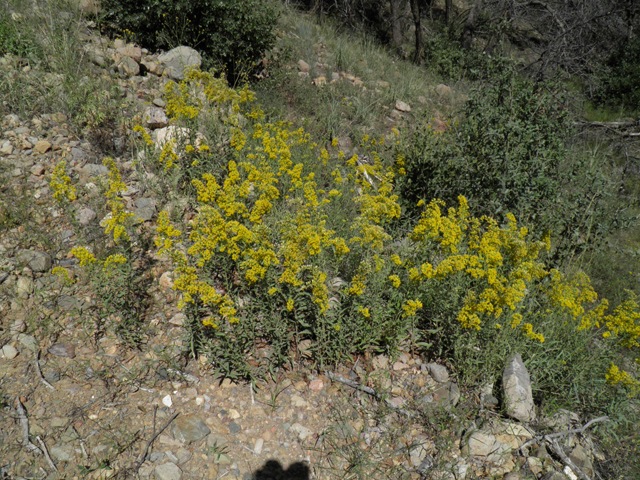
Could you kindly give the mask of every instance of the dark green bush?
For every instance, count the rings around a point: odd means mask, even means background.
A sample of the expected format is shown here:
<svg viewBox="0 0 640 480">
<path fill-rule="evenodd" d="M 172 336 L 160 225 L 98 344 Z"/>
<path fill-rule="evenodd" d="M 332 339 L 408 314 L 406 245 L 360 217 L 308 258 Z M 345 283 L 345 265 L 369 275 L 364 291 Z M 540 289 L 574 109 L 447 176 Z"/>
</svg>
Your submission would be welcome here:
<svg viewBox="0 0 640 480">
<path fill-rule="evenodd" d="M 407 173 L 400 185 L 405 209 L 409 216 L 419 214 L 415 204 L 420 200 L 442 199 L 450 205 L 456 205 L 458 195 L 465 195 L 475 216 L 485 215 L 502 220 L 507 213 L 513 213 L 520 223 L 535 227 L 538 232 L 551 232 L 553 241 L 555 261 L 561 261 L 595 247 L 612 231 L 625 225 L 621 215 L 628 204 L 623 205 L 617 197 L 620 177 L 605 158 L 593 158 L 579 145 L 571 145 L 571 125 L 561 97 L 550 85 L 540 84 L 518 78 L 511 64 L 505 61 L 492 77 L 494 81 L 484 83 L 473 92 L 465 105 L 460 125 L 453 125 L 444 133 L 432 132 L 428 119 L 406 144 L 405 151 Z"/>
<path fill-rule="evenodd" d="M 603 85 L 597 95 L 597 100 L 601 103 L 606 104 L 623 105 L 632 111 L 637 111 L 640 107 L 640 83 L 637 78 L 640 78 L 640 38 L 636 38 L 631 39 L 623 45 L 619 47 L 617 51 L 611 55 L 607 62 L 610 71 L 603 79 Z"/>
<path fill-rule="evenodd" d="M 277 20 L 277 12 L 266 0 L 102 0 L 103 19 L 108 29 L 117 34 L 131 37 L 141 45 L 150 49 L 171 48 L 180 45 L 186 45 L 199 50 L 203 57 L 204 67 L 225 68 L 231 81 L 236 81 L 244 74 L 249 73 L 261 59 L 265 51 L 273 45 L 275 38 L 274 28 Z"/>
</svg>

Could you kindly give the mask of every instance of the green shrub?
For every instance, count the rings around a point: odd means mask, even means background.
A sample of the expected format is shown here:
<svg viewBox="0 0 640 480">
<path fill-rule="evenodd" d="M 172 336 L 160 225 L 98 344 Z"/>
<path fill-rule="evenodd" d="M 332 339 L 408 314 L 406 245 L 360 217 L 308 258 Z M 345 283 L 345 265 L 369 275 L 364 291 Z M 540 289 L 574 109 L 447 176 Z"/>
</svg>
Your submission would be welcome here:
<svg viewBox="0 0 640 480">
<path fill-rule="evenodd" d="M 610 68 L 610 72 L 603 78 L 603 85 L 601 89 L 598 93 L 597 98 L 601 103 L 618 105 L 616 104 L 622 104 L 633 111 L 637 111 L 640 107 L 640 82 L 637 81 L 640 76 L 640 38 L 636 37 L 631 39 L 623 45 L 607 60 L 606 65 Z"/>
<path fill-rule="evenodd" d="M 273 44 L 275 39 L 274 29 L 277 19 L 277 11 L 265 0 L 229 0 L 216 2 L 208 0 L 105 0 L 101 2 L 103 10 L 103 19 L 111 31 L 117 34 L 131 36 L 142 45 L 150 49 L 171 48 L 180 45 L 186 45 L 198 49 L 203 56 L 204 67 L 225 67 L 231 81 L 235 81 L 251 70 Z"/>
<path fill-rule="evenodd" d="M 554 245 L 554 261 L 560 261 L 595 246 L 604 239 L 609 232 L 626 224 L 620 213 L 626 206 L 610 199 L 617 194 L 615 175 L 609 176 L 606 166 L 608 162 L 596 150 L 592 155 L 580 151 L 579 146 L 570 146 L 571 123 L 561 97 L 550 85 L 538 84 L 517 78 L 512 65 L 503 61 L 502 73 L 496 74 L 494 82 L 483 84 L 472 92 L 464 107 L 461 124 L 452 126 L 444 133 L 434 132 L 427 120 L 407 142 L 404 150 L 406 174 L 400 186 L 407 214 L 414 217 L 418 200 L 443 199 L 449 205 L 455 205 L 458 195 L 465 195 L 474 213 L 501 219 L 508 213 L 513 213 L 519 221 L 541 232 L 550 231 Z"/>
</svg>

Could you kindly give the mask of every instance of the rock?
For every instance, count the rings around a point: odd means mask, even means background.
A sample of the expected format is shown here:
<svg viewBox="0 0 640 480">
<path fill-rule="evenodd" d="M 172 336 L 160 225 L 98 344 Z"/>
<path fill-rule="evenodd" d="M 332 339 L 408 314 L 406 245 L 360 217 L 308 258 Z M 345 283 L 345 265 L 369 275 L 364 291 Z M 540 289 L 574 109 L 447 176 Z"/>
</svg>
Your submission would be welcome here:
<svg viewBox="0 0 640 480">
<path fill-rule="evenodd" d="M 430 363 L 426 365 L 432 378 L 436 381 L 440 383 L 446 383 L 449 379 L 449 375 L 447 370 L 444 366 L 434 363 Z"/>
<path fill-rule="evenodd" d="M 298 67 L 300 71 L 300 72 L 309 73 L 310 69 L 310 67 L 304 60 L 300 59 L 298 62 Z"/>
<path fill-rule="evenodd" d="M 326 77 L 322 76 L 319 76 L 313 80 L 313 84 L 319 87 L 322 86 L 326 85 L 327 82 Z"/>
<path fill-rule="evenodd" d="M 83 208 L 78 211 L 76 215 L 76 219 L 81 225 L 85 226 L 95 219 L 97 215 L 96 212 L 89 208 Z"/>
<path fill-rule="evenodd" d="M 139 198 L 134 202 L 135 208 L 134 212 L 137 218 L 142 221 L 148 221 L 152 219 L 156 212 L 156 200 L 151 198 Z"/>
<path fill-rule="evenodd" d="M 203 421 L 198 417 L 194 415 L 182 415 L 174 420 L 171 427 L 174 438 L 184 443 L 189 444 L 201 440 L 211 433 L 211 431 Z"/>
<path fill-rule="evenodd" d="M 44 373 L 44 378 L 50 383 L 52 384 L 57 382 L 60 381 L 61 376 L 59 372 L 49 372 L 45 374 Z"/>
<path fill-rule="evenodd" d="M 91 164 L 87 164 L 80 169 L 80 183 L 86 183 L 90 178 L 99 176 L 108 175 L 108 169 L 105 165 Z"/>
<path fill-rule="evenodd" d="M 72 345 L 61 344 L 59 343 L 51 346 L 47 351 L 51 354 L 55 356 L 65 357 L 70 358 L 75 358 L 75 347 Z"/>
<path fill-rule="evenodd" d="M 504 396 L 507 415 L 523 422 L 531 422 L 535 417 L 535 411 L 529 374 L 525 366 L 519 353 L 515 353 L 509 360 L 503 373 L 503 382 Z"/>
<path fill-rule="evenodd" d="M 228 424 L 228 428 L 230 432 L 230 433 L 234 434 L 238 433 L 242 431 L 242 427 L 235 422 L 234 423 L 233 421 Z"/>
<path fill-rule="evenodd" d="M 165 272 L 160 276 L 159 281 L 159 285 L 164 288 L 169 289 L 173 288 L 173 285 L 172 272 Z"/>
<path fill-rule="evenodd" d="M 15 320 L 12 324 L 10 328 L 10 334 L 13 335 L 17 335 L 18 333 L 22 333 L 27 330 L 26 329 L 26 324 L 22 318 L 20 318 Z"/>
<path fill-rule="evenodd" d="M 116 51 L 119 55 L 128 57 L 132 59 L 137 63 L 140 63 L 142 56 L 142 52 L 140 47 L 130 45 L 130 46 L 121 47 L 116 49 Z"/>
<path fill-rule="evenodd" d="M 587 476 L 591 477 L 593 474 L 593 466 L 592 459 L 588 453 L 582 445 L 578 445 L 570 452 L 569 457 L 578 468 L 584 472 Z"/>
<path fill-rule="evenodd" d="M 314 380 L 312 380 L 309 384 L 309 389 L 314 392 L 318 392 L 322 390 L 324 388 L 324 384 L 322 380 L 318 379 Z"/>
<path fill-rule="evenodd" d="M 496 465 L 500 465 L 508 459 L 511 459 L 511 448 L 509 445 L 502 443 L 486 429 L 473 431 L 467 438 L 461 450 L 462 454 L 470 456 L 472 458 L 481 458 L 485 461 Z"/>
<path fill-rule="evenodd" d="M 36 164 L 30 168 L 30 173 L 35 176 L 39 176 L 43 175 L 45 171 L 45 167 L 44 166 L 40 164 Z"/>
<path fill-rule="evenodd" d="M 264 443 L 264 439 L 262 438 L 258 438 L 255 443 L 253 451 L 256 455 L 260 455 L 262 452 L 263 447 Z"/>
<path fill-rule="evenodd" d="M 130 57 L 126 56 L 118 56 L 116 62 L 116 67 L 121 74 L 125 74 L 129 76 L 137 76 L 140 72 L 140 66 L 135 60 Z"/>
<path fill-rule="evenodd" d="M 383 355 L 379 355 L 375 357 L 374 357 L 372 361 L 372 365 L 374 370 L 384 370 L 388 368 L 389 364 L 389 360 L 387 356 Z M 340 140 L 338 143 L 340 144 Z"/>
<path fill-rule="evenodd" d="M 165 452 L 165 454 L 166 458 L 171 462 L 175 464 L 177 464 L 179 461 L 178 457 L 175 456 L 171 450 Z"/>
<path fill-rule="evenodd" d="M 377 81 L 376 84 L 377 87 L 383 88 L 387 88 L 390 86 L 389 82 L 385 81 Z"/>
<path fill-rule="evenodd" d="M 163 460 L 165 456 L 164 452 L 152 452 L 148 457 L 149 461 L 155 463 L 159 462 Z"/>
<path fill-rule="evenodd" d="M 56 445 L 49 448 L 50 456 L 59 461 L 63 461 L 70 462 L 74 459 L 74 448 L 70 445 Z"/>
<path fill-rule="evenodd" d="M 175 464 L 171 462 L 156 466 L 154 470 L 154 475 L 157 480 L 180 480 L 182 477 L 182 472 L 180 468 Z"/>
<path fill-rule="evenodd" d="M 74 297 L 66 295 L 60 295 L 56 301 L 56 305 L 62 310 L 67 311 L 80 310 L 83 306 L 85 304 Z"/>
<path fill-rule="evenodd" d="M 540 425 L 546 428 L 557 430 L 568 430 L 572 428 L 572 424 L 580 424 L 580 416 L 576 413 L 565 409 L 561 409 L 549 417 L 545 417 L 540 420 Z"/>
<path fill-rule="evenodd" d="M 16 285 L 16 292 L 19 297 L 24 299 L 28 298 L 31 293 L 33 293 L 34 287 L 34 283 L 32 279 L 24 276 L 19 276 Z"/>
<path fill-rule="evenodd" d="M 400 361 L 396 361 L 393 365 L 393 370 L 396 371 L 400 371 L 409 368 L 409 365 L 405 363 Z"/>
<path fill-rule="evenodd" d="M 52 146 L 53 145 L 49 142 L 44 140 L 40 140 L 34 145 L 33 150 L 39 154 L 43 154 L 50 150 Z"/>
<path fill-rule="evenodd" d="M 401 112 L 407 112 L 407 113 L 411 111 L 411 107 L 406 103 L 400 100 L 397 100 L 395 105 L 395 109 Z"/>
<path fill-rule="evenodd" d="M 476 430 L 468 436 L 464 445 L 462 448 L 462 453 L 474 457 L 485 457 L 493 453 L 496 449 L 497 439 L 491 434 L 482 430 Z"/>
<path fill-rule="evenodd" d="M 18 354 L 18 350 L 12 346 L 7 344 L 8 345 L 4 345 L 0 351 L 0 358 L 7 360 L 11 360 L 17 356 Z"/>
<path fill-rule="evenodd" d="M 176 314 L 169 320 L 170 325 L 171 324 L 177 326 L 183 326 L 184 323 L 186 319 L 186 315 L 184 313 L 180 312 Z"/>
<path fill-rule="evenodd" d="M 2 145 L 0 148 L 0 154 L 7 155 L 11 155 L 13 152 L 13 146 L 12 146 L 10 141 L 6 140 Z"/>
<path fill-rule="evenodd" d="M 432 122 L 431 126 L 433 131 L 439 133 L 444 133 L 447 129 L 447 124 L 439 119 L 435 118 Z"/>
<path fill-rule="evenodd" d="M 451 93 L 451 88 L 443 84 L 438 84 L 435 89 L 438 96 L 440 97 L 449 96 Z"/>
<path fill-rule="evenodd" d="M 147 108 L 143 116 L 143 120 L 145 120 L 148 128 L 153 129 L 163 128 L 167 126 L 169 121 L 163 109 L 155 106 Z"/>
<path fill-rule="evenodd" d="M 519 472 L 515 471 L 514 471 L 504 475 L 503 480 L 524 480 L 524 478 Z"/>
<path fill-rule="evenodd" d="M 35 272 L 46 272 L 52 267 L 52 261 L 50 255 L 44 252 L 33 250 L 19 250 L 16 256 L 19 261 L 24 264 L 25 263 Z"/>
<path fill-rule="evenodd" d="M 182 447 L 180 447 L 177 451 L 178 464 L 181 465 L 187 462 L 191 459 L 192 455 L 192 453 L 188 450 Z"/>
<path fill-rule="evenodd" d="M 172 80 L 180 80 L 184 79 L 184 70 L 193 67 L 199 68 L 202 62 L 202 58 L 198 52 L 192 48 L 185 46 L 179 46 L 159 56 L 157 60 L 163 65 L 165 69 L 164 71 Z"/>
<path fill-rule="evenodd" d="M 158 129 L 153 132 L 153 136 L 157 151 L 161 150 L 166 143 L 171 140 L 175 140 L 179 145 L 191 139 L 191 130 L 184 127 L 177 127 L 173 125 Z M 204 136 L 198 132 L 195 135 L 194 147 L 199 147 L 202 140 L 204 140 Z"/>
<path fill-rule="evenodd" d="M 418 444 L 411 448 L 409 454 L 410 452 L 410 461 L 413 466 L 419 467 L 427 456 L 428 452 L 424 445 Z"/>
<path fill-rule="evenodd" d="M 171 408 L 173 404 L 172 400 L 170 395 L 166 395 L 166 396 L 162 398 L 162 403 L 169 408 Z"/>
<path fill-rule="evenodd" d="M 295 423 L 289 427 L 289 430 L 295 433 L 300 441 L 302 441 L 313 434 L 313 431 L 299 423 Z"/>
<path fill-rule="evenodd" d="M 569 477 L 562 473 L 555 471 L 546 474 L 540 479 L 543 480 L 569 480 Z"/>
</svg>

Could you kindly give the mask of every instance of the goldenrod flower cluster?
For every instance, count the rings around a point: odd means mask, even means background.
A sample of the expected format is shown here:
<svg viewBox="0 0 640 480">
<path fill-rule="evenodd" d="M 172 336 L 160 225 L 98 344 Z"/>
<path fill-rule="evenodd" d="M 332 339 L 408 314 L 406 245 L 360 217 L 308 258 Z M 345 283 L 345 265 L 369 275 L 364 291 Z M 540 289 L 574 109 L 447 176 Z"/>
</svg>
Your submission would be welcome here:
<svg viewBox="0 0 640 480">
<path fill-rule="evenodd" d="M 66 172 L 66 161 L 60 161 L 54 169 L 51 176 L 50 184 L 49 184 L 53 192 L 54 200 L 61 201 L 64 199 L 71 201 L 76 200 L 76 188 L 70 182 L 72 181 Z"/>
<path fill-rule="evenodd" d="M 110 210 L 110 217 L 104 220 L 105 234 L 112 235 L 114 242 L 118 243 L 120 239 L 130 240 L 129 234 L 127 233 L 126 228 L 135 216 L 132 212 L 127 212 L 121 194 L 126 191 L 127 187 L 123 181 L 115 162 L 110 158 L 105 158 L 102 163 L 109 169 L 109 178 L 108 183 L 109 187 L 106 193 L 107 201 L 107 205 Z"/>
</svg>

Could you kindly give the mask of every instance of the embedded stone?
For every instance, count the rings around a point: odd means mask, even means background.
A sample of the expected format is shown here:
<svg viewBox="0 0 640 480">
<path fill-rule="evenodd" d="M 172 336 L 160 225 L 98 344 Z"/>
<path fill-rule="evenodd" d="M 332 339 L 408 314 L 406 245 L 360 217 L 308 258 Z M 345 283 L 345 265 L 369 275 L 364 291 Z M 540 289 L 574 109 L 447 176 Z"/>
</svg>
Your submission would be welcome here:
<svg viewBox="0 0 640 480">
<path fill-rule="evenodd" d="M 211 431 L 203 421 L 198 417 L 194 415 L 184 415 L 178 417 L 172 424 L 172 432 L 175 439 L 187 444 L 190 444 L 201 440 L 211 433 Z"/>
<path fill-rule="evenodd" d="M 152 129 L 165 128 L 168 124 L 169 120 L 163 109 L 155 106 L 152 106 L 147 108 L 142 118 L 146 121 L 148 127 Z"/>
<path fill-rule="evenodd" d="M 428 363 L 427 367 L 432 378 L 439 383 L 446 383 L 449 379 L 449 375 L 447 370 L 444 366 L 434 363 Z"/>
<path fill-rule="evenodd" d="M 182 472 L 180 468 L 175 464 L 170 462 L 164 464 L 156 466 L 154 470 L 154 475 L 157 480 L 181 480 L 182 476 Z"/>
<path fill-rule="evenodd" d="M 49 142 L 44 140 L 40 140 L 34 145 L 33 150 L 39 154 L 43 154 L 50 150 L 52 146 L 53 145 Z"/>
<path fill-rule="evenodd" d="M 523 422 L 531 422 L 535 417 L 535 411 L 529 374 L 519 353 L 515 353 L 507 363 L 506 367 L 503 373 L 503 385 L 506 408 L 507 415 Z"/>
<path fill-rule="evenodd" d="M 401 112 L 407 112 L 407 113 L 411 111 L 411 106 L 406 103 L 400 100 L 397 100 L 395 105 L 395 109 Z"/>
<path fill-rule="evenodd" d="M 201 56 L 195 49 L 185 46 L 179 46 L 159 56 L 157 60 L 164 66 L 164 72 L 171 78 L 175 80 L 183 80 L 185 70 L 191 68 L 199 68 L 202 62 Z"/>
<path fill-rule="evenodd" d="M 26 263 L 29 267 L 29 268 L 35 272 L 46 272 L 52 267 L 52 261 L 50 255 L 44 252 L 33 250 L 19 250 L 16 256 L 21 263 Z"/>
</svg>

